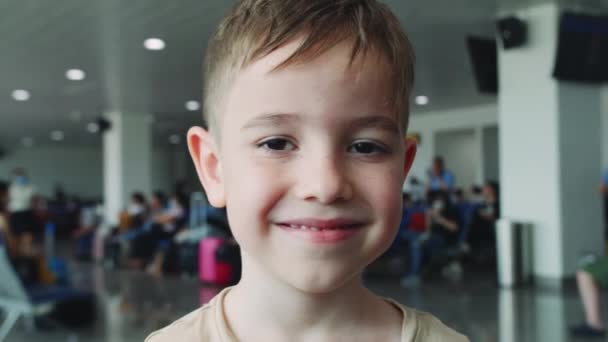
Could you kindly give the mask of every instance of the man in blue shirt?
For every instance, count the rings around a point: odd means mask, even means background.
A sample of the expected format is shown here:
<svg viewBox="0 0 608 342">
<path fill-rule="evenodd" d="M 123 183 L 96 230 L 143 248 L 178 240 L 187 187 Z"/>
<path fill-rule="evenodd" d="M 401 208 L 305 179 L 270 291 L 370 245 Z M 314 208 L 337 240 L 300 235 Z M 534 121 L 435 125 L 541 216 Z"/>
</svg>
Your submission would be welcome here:
<svg viewBox="0 0 608 342">
<path fill-rule="evenodd" d="M 427 186 L 427 190 L 434 191 L 450 191 L 454 189 L 455 183 L 455 176 L 451 171 L 446 169 L 443 158 L 439 156 L 434 158 L 431 170 L 429 172 L 429 182 Z"/>
</svg>

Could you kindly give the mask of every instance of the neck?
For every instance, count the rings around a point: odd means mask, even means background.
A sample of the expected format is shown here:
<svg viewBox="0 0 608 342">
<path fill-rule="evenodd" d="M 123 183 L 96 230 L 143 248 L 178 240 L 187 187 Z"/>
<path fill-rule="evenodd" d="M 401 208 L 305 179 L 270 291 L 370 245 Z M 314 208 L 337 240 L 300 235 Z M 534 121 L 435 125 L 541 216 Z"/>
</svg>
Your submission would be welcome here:
<svg viewBox="0 0 608 342">
<path fill-rule="evenodd" d="M 238 337 L 242 337 L 241 332 L 257 331 L 266 333 L 270 336 L 320 336 L 338 333 L 343 329 L 355 329 L 367 322 L 374 321 L 374 315 L 377 315 L 388 307 L 385 302 L 374 295 L 364 287 L 359 275 L 337 289 L 323 293 L 312 293 L 303 291 L 285 283 L 263 270 L 261 266 L 250 260 L 244 254 L 243 263 L 243 275 L 241 281 L 226 297 L 226 313 L 229 324 Z"/>
</svg>

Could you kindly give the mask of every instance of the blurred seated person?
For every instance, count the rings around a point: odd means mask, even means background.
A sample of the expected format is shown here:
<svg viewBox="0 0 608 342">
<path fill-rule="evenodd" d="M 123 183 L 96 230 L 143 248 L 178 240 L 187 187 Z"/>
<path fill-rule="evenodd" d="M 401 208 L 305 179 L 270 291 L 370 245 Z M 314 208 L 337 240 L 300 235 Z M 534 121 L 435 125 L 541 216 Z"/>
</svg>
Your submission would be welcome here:
<svg viewBox="0 0 608 342">
<path fill-rule="evenodd" d="M 173 237 L 186 226 L 188 214 L 188 201 L 185 195 L 179 193 L 175 193 L 170 197 L 168 208 L 163 212 L 155 216 L 153 219 L 156 225 L 153 225 L 153 241 L 156 248 L 153 263 L 148 268 L 148 272 L 157 276 L 161 276 L 163 272 L 163 268 L 166 252 L 170 249 L 173 244 Z"/>
<path fill-rule="evenodd" d="M 403 194 L 403 215 L 400 223 L 399 236 L 407 245 L 409 253 L 409 267 L 408 271 L 404 277 L 405 280 L 408 276 L 417 275 L 419 270 L 418 269 L 422 263 L 422 245 L 426 237 L 427 229 L 428 227 L 426 210 L 427 210 L 425 205 L 414 205 L 409 194 Z"/>
<path fill-rule="evenodd" d="M 403 210 L 402 217 L 400 223 L 400 228 L 399 230 L 400 234 L 403 232 L 407 231 L 411 218 L 412 211 L 414 206 L 411 195 L 408 193 L 403 192 L 402 196 L 402 200 Z"/>
<path fill-rule="evenodd" d="M 469 201 L 474 204 L 483 204 L 484 202 L 483 189 L 481 186 L 477 185 L 472 185 L 471 188 L 470 194 Z"/>
<path fill-rule="evenodd" d="M 450 170 L 446 169 L 444 161 L 442 157 L 438 156 L 434 158 L 432 166 L 428 173 L 427 193 L 428 192 L 442 191 L 451 192 L 455 185 L 455 176 Z"/>
<path fill-rule="evenodd" d="M 30 183 L 25 171 L 20 168 L 13 170 L 13 180 L 9 187 L 8 204 L 8 209 L 10 213 L 10 228 L 22 251 L 32 254 L 34 253 L 33 236 L 34 227 L 31 208 L 32 199 L 35 194 L 35 189 Z"/>
<path fill-rule="evenodd" d="M 129 218 L 129 224 L 130 228 L 142 227 L 147 218 L 148 212 L 148 207 L 145 196 L 140 192 L 134 192 L 131 197 L 131 201 L 127 209 L 127 213 Z"/>
<path fill-rule="evenodd" d="M 127 218 L 124 220 L 128 221 L 128 225 L 131 229 L 119 237 L 127 241 L 132 241 L 142 235 L 150 231 L 155 223 L 158 216 L 164 213 L 167 208 L 167 198 L 163 191 L 155 191 L 152 195 L 149 205 L 145 203 L 145 208 L 141 206 L 142 202 L 141 199 L 134 196 L 127 212 Z"/>
<path fill-rule="evenodd" d="M 162 226 L 162 231 L 168 236 L 172 236 L 185 225 L 187 216 L 188 200 L 183 194 L 174 193 L 169 200 L 168 207 L 163 211 L 153 217 L 154 221 L 155 222 Z"/>
<path fill-rule="evenodd" d="M 470 206 L 471 202 L 467 199 L 464 192 L 461 188 L 458 188 L 454 190 L 452 197 L 452 201 L 457 208 L 462 208 Z"/>
<path fill-rule="evenodd" d="M 52 200 L 51 201 L 54 205 L 66 207 L 67 205 L 68 200 L 67 195 L 61 184 L 56 184 L 54 190 L 54 196 Z"/>
<path fill-rule="evenodd" d="M 49 269 L 46 261 L 44 257 L 33 249 L 22 250 L 23 247 L 15 237 L 10 227 L 9 213 L 7 209 L 7 202 L 4 198 L 8 188 L 5 183 L 0 183 L 0 244 L 5 248 L 5 252 L 11 265 L 14 267 L 15 271 L 25 286 L 29 286 L 51 284 L 55 282 L 55 278 Z"/>
<path fill-rule="evenodd" d="M 457 209 L 459 213 L 459 220 L 461 228 L 460 241 L 464 246 L 466 243 L 466 248 L 468 251 L 468 234 L 473 215 L 475 211 L 480 205 L 473 202 L 466 198 L 464 191 L 461 189 L 457 189 L 454 193 L 454 205 Z"/>
<path fill-rule="evenodd" d="M 130 201 L 126 209 L 119 214 L 119 218 L 118 233 L 124 233 L 130 230 L 142 227 L 147 218 L 148 213 L 148 209 L 145 197 L 141 192 L 134 192 L 131 196 Z"/>
<path fill-rule="evenodd" d="M 499 192 L 499 185 L 495 182 L 489 181 L 483 186 L 482 193 L 484 200 L 482 204 L 473 214 L 471 221 L 468 239 L 474 257 L 479 261 L 489 260 L 493 259 L 495 254 L 496 222 L 500 217 Z"/>
<path fill-rule="evenodd" d="M 426 214 L 426 224 L 429 229 L 430 235 L 427 241 L 422 241 L 418 240 L 410 246 L 412 256 L 410 262 L 411 264 L 407 274 L 401 280 L 401 285 L 405 287 L 417 287 L 421 281 L 420 276 L 424 255 L 432 259 L 438 253 L 450 246 L 458 244 L 459 222 L 459 215 L 457 210 L 452 203 L 447 192 L 443 191 L 438 191 L 429 193 L 429 207 Z"/>
<path fill-rule="evenodd" d="M 99 203 L 96 201 L 84 201 L 79 214 L 79 226 L 72 234 L 72 239 L 76 241 L 77 245 L 75 254 L 78 259 L 85 260 L 91 260 L 92 254 L 93 242 L 96 230 L 101 222 L 101 218 L 99 214 Z"/>
<path fill-rule="evenodd" d="M 133 192 L 130 197 L 130 201 L 126 208 L 121 211 L 118 216 L 118 226 L 114 227 L 102 226 L 99 232 L 94 238 L 95 250 L 95 259 L 99 260 L 101 253 L 103 259 L 112 263 L 113 267 L 117 267 L 122 261 L 122 257 L 126 252 L 129 246 L 128 242 L 139 235 L 149 217 L 149 212 L 145 197 L 141 192 Z"/>
<path fill-rule="evenodd" d="M 166 196 L 163 192 L 158 191 L 153 194 L 150 204 L 150 214 L 144 224 L 142 229 L 131 240 L 131 255 L 129 263 L 131 267 L 138 268 L 142 268 L 155 255 L 160 241 L 170 240 L 176 234 L 179 227 L 185 225 L 185 206 L 186 199 L 182 196 L 174 194 L 168 203 Z"/>
<path fill-rule="evenodd" d="M 425 198 L 425 185 L 418 178 L 414 176 L 410 176 L 408 181 L 406 185 L 407 185 L 408 191 L 410 195 L 411 200 L 414 204 L 418 204 L 423 202 Z"/>
<path fill-rule="evenodd" d="M 42 236 L 44 229 L 45 225 L 49 222 L 50 218 L 47 202 L 45 198 L 39 195 L 33 195 L 31 204 L 32 212 L 32 222 L 33 232 L 35 236 Z"/>
<path fill-rule="evenodd" d="M 10 229 L 9 222 L 10 215 L 7 209 L 8 203 L 8 183 L 0 182 L 0 237 L 5 247 L 6 252 L 9 258 L 16 254 L 17 248 L 17 242 L 14 238 Z"/>
<path fill-rule="evenodd" d="M 9 215 L 8 211 L 9 195 L 9 183 L 0 180 L 0 207 L 4 210 L 6 215 Z"/>
</svg>

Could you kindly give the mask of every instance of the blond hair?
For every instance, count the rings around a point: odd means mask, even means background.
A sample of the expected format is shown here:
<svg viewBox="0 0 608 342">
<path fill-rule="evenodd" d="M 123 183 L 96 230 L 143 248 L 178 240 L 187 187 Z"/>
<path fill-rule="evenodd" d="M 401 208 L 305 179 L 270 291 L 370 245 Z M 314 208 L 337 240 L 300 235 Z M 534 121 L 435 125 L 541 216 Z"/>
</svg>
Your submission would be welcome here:
<svg viewBox="0 0 608 342">
<path fill-rule="evenodd" d="M 204 78 L 203 111 L 204 119 L 212 132 L 218 128 L 218 114 L 223 112 L 223 97 L 238 72 L 254 61 L 267 55 L 304 34 L 303 42 L 295 52 L 276 68 L 278 69 L 312 60 L 342 41 L 352 41 L 351 64 L 360 55 L 372 51 L 385 58 L 392 91 L 389 95 L 389 103 L 401 117 L 402 126 L 406 131 L 409 117 L 409 98 L 414 78 L 414 53 L 409 39 L 401 27 L 399 21 L 387 6 L 375 0 L 243 0 L 238 2 L 223 20 L 209 41 L 204 68 Z"/>
</svg>

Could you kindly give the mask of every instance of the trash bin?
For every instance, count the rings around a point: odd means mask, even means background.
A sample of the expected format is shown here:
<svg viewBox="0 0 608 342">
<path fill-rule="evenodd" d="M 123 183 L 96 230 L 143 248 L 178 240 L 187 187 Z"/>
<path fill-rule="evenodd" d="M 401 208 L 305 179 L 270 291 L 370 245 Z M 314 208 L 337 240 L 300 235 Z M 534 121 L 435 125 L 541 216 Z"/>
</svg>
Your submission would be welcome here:
<svg viewBox="0 0 608 342">
<path fill-rule="evenodd" d="M 511 288 L 523 286 L 530 281 L 532 273 L 532 224 L 505 219 L 499 219 L 496 228 L 498 279 L 499 286 L 505 288 Z"/>
</svg>

